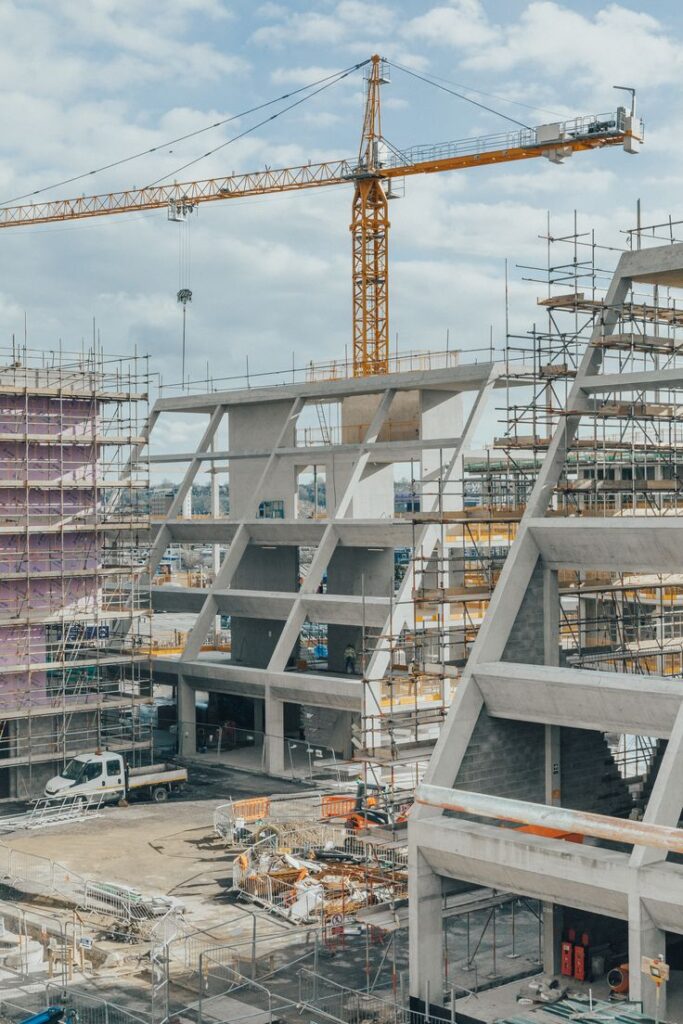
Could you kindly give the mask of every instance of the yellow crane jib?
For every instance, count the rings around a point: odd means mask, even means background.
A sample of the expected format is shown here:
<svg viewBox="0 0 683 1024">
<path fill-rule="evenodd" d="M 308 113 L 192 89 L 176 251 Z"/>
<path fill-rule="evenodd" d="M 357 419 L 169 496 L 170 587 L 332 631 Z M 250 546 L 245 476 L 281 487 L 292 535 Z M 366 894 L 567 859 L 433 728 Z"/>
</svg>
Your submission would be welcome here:
<svg viewBox="0 0 683 1024">
<path fill-rule="evenodd" d="M 388 83 L 388 63 L 376 54 L 366 66 L 366 99 L 359 151 L 356 160 L 343 159 L 172 184 L 164 184 L 103 194 L 0 207 L 0 229 L 166 208 L 172 220 L 203 203 L 351 183 L 354 188 L 350 229 L 352 237 L 352 302 L 353 372 L 357 377 L 389 371 L 389 191 L 393 179 L 544 157 L 557 164 L 576 152 L 622 146 L 627 153 L 636 154 L 644 139 L 643 123 L 635 114 L 635 91 L 622 86 L 631 96 L 630 110 L 620 106 L 614 113 L 586 116 L 482 137 L 414 147 L 399 151 L 387 145 L 381 131 L 381 87 Z"/>
</svg>

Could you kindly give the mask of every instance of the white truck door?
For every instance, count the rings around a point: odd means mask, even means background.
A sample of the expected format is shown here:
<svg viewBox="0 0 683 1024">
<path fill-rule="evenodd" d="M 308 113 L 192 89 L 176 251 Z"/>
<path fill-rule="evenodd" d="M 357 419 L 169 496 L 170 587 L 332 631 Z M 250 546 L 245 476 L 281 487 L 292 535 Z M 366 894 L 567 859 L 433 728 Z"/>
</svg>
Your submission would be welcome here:
<svg viewBox="0 0 683 1024">
<path fill-rule="evenodd" d="M 106 784 L 107 788 L 124 788 L 123 763 L 123 759 L 117 755 L 109 755 L 106 760 Z"/>
<path fill-rule="evenodd" d="M 89 793 L 95 793 L 106 786 L 106 780 L 103 769 L 103 764 L 101 760 L 92 760 L 86 764 L 84 772 L 84 781 L 85 785 L 82 786 L 82 791 Z"/>
</svg>

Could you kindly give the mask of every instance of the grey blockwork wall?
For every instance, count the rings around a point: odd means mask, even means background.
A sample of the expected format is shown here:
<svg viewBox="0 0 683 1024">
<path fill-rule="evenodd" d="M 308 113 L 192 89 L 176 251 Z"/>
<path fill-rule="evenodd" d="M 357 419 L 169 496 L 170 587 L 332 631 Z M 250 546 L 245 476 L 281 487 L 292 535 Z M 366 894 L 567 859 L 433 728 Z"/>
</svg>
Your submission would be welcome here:
<svg viewBox="0 0 683 1024">
<path fill-rule="evenodd" d="M 516 663 L 543 664 L 545 659 L 543 612 L 543 597 L 544 577 L 543 568 L 539 559 L 533 573 L 504 650 L 502 660 Z"/>
<path fill-rule="evenodd" d="M 484 709 L 480 715 L 455 784 L 459 788 L 539 803 L 545 802 L 545 727 L 539 724 L 490 718 Z M 560 734 L 561 788 L 561 805 L 574 809 L 627 817 L 633 808 L 632 797 L 618 770 L 603 733 L 563 727 Z M 543 610 L 544 571 L 540 559 L 535 568 L 504 651 L 503 661 L 542 665 L 545 660 Z"/>
<path fill-rule="evenodd" d="M 455 783 L 456 788 L 538 803 L 545 803 L 544 751 L 545 747 L 544 725 L 492 718 L 483 710 L 480 715 Z M 624 817 L 629 815 L 633 807 L 632 795 L 619 772 L 603 733 L 562 727 L 560 745 L 562 806 L 573 809 Z"/>
<path fill-rule="evenodd" d="M 628 817 L 633 807 L 633 800 L 628 787 L 618 770 L 604 735 L 600 732 L 562 727 L 560 735 L 561 782 L 562 805 L 572 809 L 622 817 Z"/>
<path fill-rule="evenodd" d="M 484 709 L 480 714 L 471 740 L 456 779 L 456 787 L 477 792 L 536 802 L 544 802 L 545 787 L 544 756 L 544 727 L 538 724 L 491 718 Z"/>
</svg>

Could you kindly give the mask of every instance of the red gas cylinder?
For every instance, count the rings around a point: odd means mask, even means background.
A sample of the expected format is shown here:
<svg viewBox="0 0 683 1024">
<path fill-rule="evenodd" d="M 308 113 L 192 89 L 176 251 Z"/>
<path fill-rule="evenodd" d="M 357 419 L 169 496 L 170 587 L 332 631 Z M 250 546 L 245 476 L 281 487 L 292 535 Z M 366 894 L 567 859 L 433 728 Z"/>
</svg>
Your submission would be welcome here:
<svg viewBox="0 0 683 1024">
<path fill-rule="evenodd" d="M 561 975 L 569 977 L 573 976 L 573 961 L 574 947 L 570 941 L 563 941 L 561 945 Z"/>
</svg>

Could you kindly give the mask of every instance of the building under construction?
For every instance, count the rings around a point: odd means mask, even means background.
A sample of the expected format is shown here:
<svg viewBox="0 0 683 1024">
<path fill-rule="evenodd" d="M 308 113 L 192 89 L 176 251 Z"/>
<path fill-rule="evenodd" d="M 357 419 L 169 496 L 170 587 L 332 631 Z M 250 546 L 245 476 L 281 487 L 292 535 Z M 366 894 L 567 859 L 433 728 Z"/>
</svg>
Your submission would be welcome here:
<svg viewBox="0 0 683 1024">
<path fill-rule="evenodd" d="M 679 521 L 681 484 L 679 293 L 683 280 L 683 249 L 679 243 L 640 249 L 642 230 L 632 251 L 622 255 L 606 289 L 596 283 L 594 242 L 588 241 L 585 256 L 557 265 L 541 305 L 548 313 L 549 329 L 531 339 L 535 353 L 545 352 L 532 378 L 536 400 L 513 412 L 505 444 L 517 457 L 522 450 L 539 456 L 540 468 L 485 620 L 474 645 L 411 818 L 411 986 L 416 1001 L 444 1004 L 442 904 L 448 893 L 479 885 L 543 899 L 543 964 L 548 973 L 576 974 L 601 945 L 615 961 L 620 956 L 629 994 L 652 1011 L 660 988 L 641 973 L 642 957 L 681 964 L 681 814 L 682 810 L 680 657 L 683 642 Z M 563 387 L 567 397 L 550 400 Z M 588 287 L 577 287 L 582 272 Z"/>
<path fill-rule="evenodd" d="M 137 756 L 150 749 L 150 731 L 141 726 L 140 705 L 151 701 L 149 662 L 149 591 L 144 579 L 148 524 L 145 471 L 131 457 L 144 438 L 148 396 L 146 359 L 110 359 L 102 353 L 37 353 L 18 348 L 2 354 L 0 368 L 0 442 L 2 453 L 0 489 L 0 797 L 24 797 L 42 794 L 45 779 L 57 772 L 72 755 L 104 745 Z"/>
<path fill-rule="evenodd" d="M 421 586 L 440 541 L 434 518 L 445 508 L 462 509 L 463 460 L 488 399 L 507 382 L 504 365 L 489 361 L 462 363 L 454 353 L 432 353 L 410 368 L 407 360 L 386 375 L 310 380 L 276 387 L 210 391 L 159 398 L 152 412 L 152 445 L 165 415 L 190 412 L 206 424 L 198 449 L 190 454 L 151 455 L 153 464 L 186 463 L 186 473 L 165 518 L 156 522 L 151 568 L 156 571 L 169 544 L 209 545 L 226 550 L 208 586 L 182 586 L 168 576 L 152 588 L 156 613 L 194 613 L 196 617 L 178 656 L 155 658 L 155 678 L 177 687 L 180 751 L 190 755 L 197 750 L 196 692 L 209 693 L 209 724 L 214 733 L 225 731 L 224 751 L 239 744 L 240 734 L 263 746 L 262 768 L 279 775 L 289 768 L 288 741 L 310 743 L 334 759 L 350 760 L 354 748 L 367 747 L 366 732 L 379 732 L 382 744 L 390 744 L 389 717 L 401 708 L 403 731 L 409 735 L 442 717 L 451 696 L 438 643 L 434 648 L 432 674 L 414 672 L 411 657 L 403 660 L 402 680 L 392 680 L 392 637 L 413 627 L 414 588 Z M 197 473 L 210 467 L 213 481 L 229 480 L 230 512 L 192 518 L 185 503 Z M 395 512 L 395 481 L 410 464 L 418 467 L 424 524 Z M 230 619 L 230 649 L 208 642 L 219 616 Z M 318 499 L 313 506 L 299 500 L 301 478 L 315 476 Z M 396 551 L 415 552 L 405 573 L 398 579 Z M 317 638 L 318 655 L 309 659 L 309 637 Z"/>
<path fill-rule="evenodd" d="M 160 613 L 191 611 L 197 617 L 178 654 L 157 659 L 158 679 L 178 687 L 180 750 L 191 757 L 198 746 L 197 693 L 208 693 L 218 757 L 240 758 L 239 726 L 224 720 L 247 700 L 251 717 L 243 732 L 262 745 L 261 767 L 277 775 L 293 772 L 292 747 L 334 762 L 338 779 L 359 775 L 404 807 L 407 790 L 415 790 L 418 805 L 411 810 L 411 989 L 415 1003 L 443 1007 L 455 978 L 444 950 L 453 903 L 479 907 L 492 890 L 505 907 L 539 898 L 539 961 L 548 973 L 580 977 L 590 959 L 615 968 L 633 997 L 651 1006 L 656 989 L 638 970 L 642 954 L 683 968 L 680 902 L 680 679 L 683 662 L 683 578 L 676 527 L 682 486 L 680 414 L 681 244 L 653 246 L 642 228 L 615 268 L 611 251 L 577 230 L 548 248 L 548 265 L 538 272 L 541 326 L 508 338 L 500 355 L 474 364 L 454 355 L 360 379 L 332 373 L 274 389 L 210 390 L 160 399 L 153 415 L 191 411 L 204 417 L 205 431 L 198 448 L 182 457 L 188 469 L 167 515 L 156 526 L 155 563 L 170 543 L 215 545 L 216 573 L 200 589 L 159 582 L 153 596 Z M 229 480 L 230 511 L 192 519 L 186 497 L 202 465 Z M 219 616 L 230 635 L 221 652 L 209 635 Z M 301 502 L 300 480 L 306 473 L 315 480 L 313 504 Z M 481 429 L 488 430 L 491 444 L 481 449 Z M 358 659 L 346 672 L 349 645 Z"/>
</svg>

